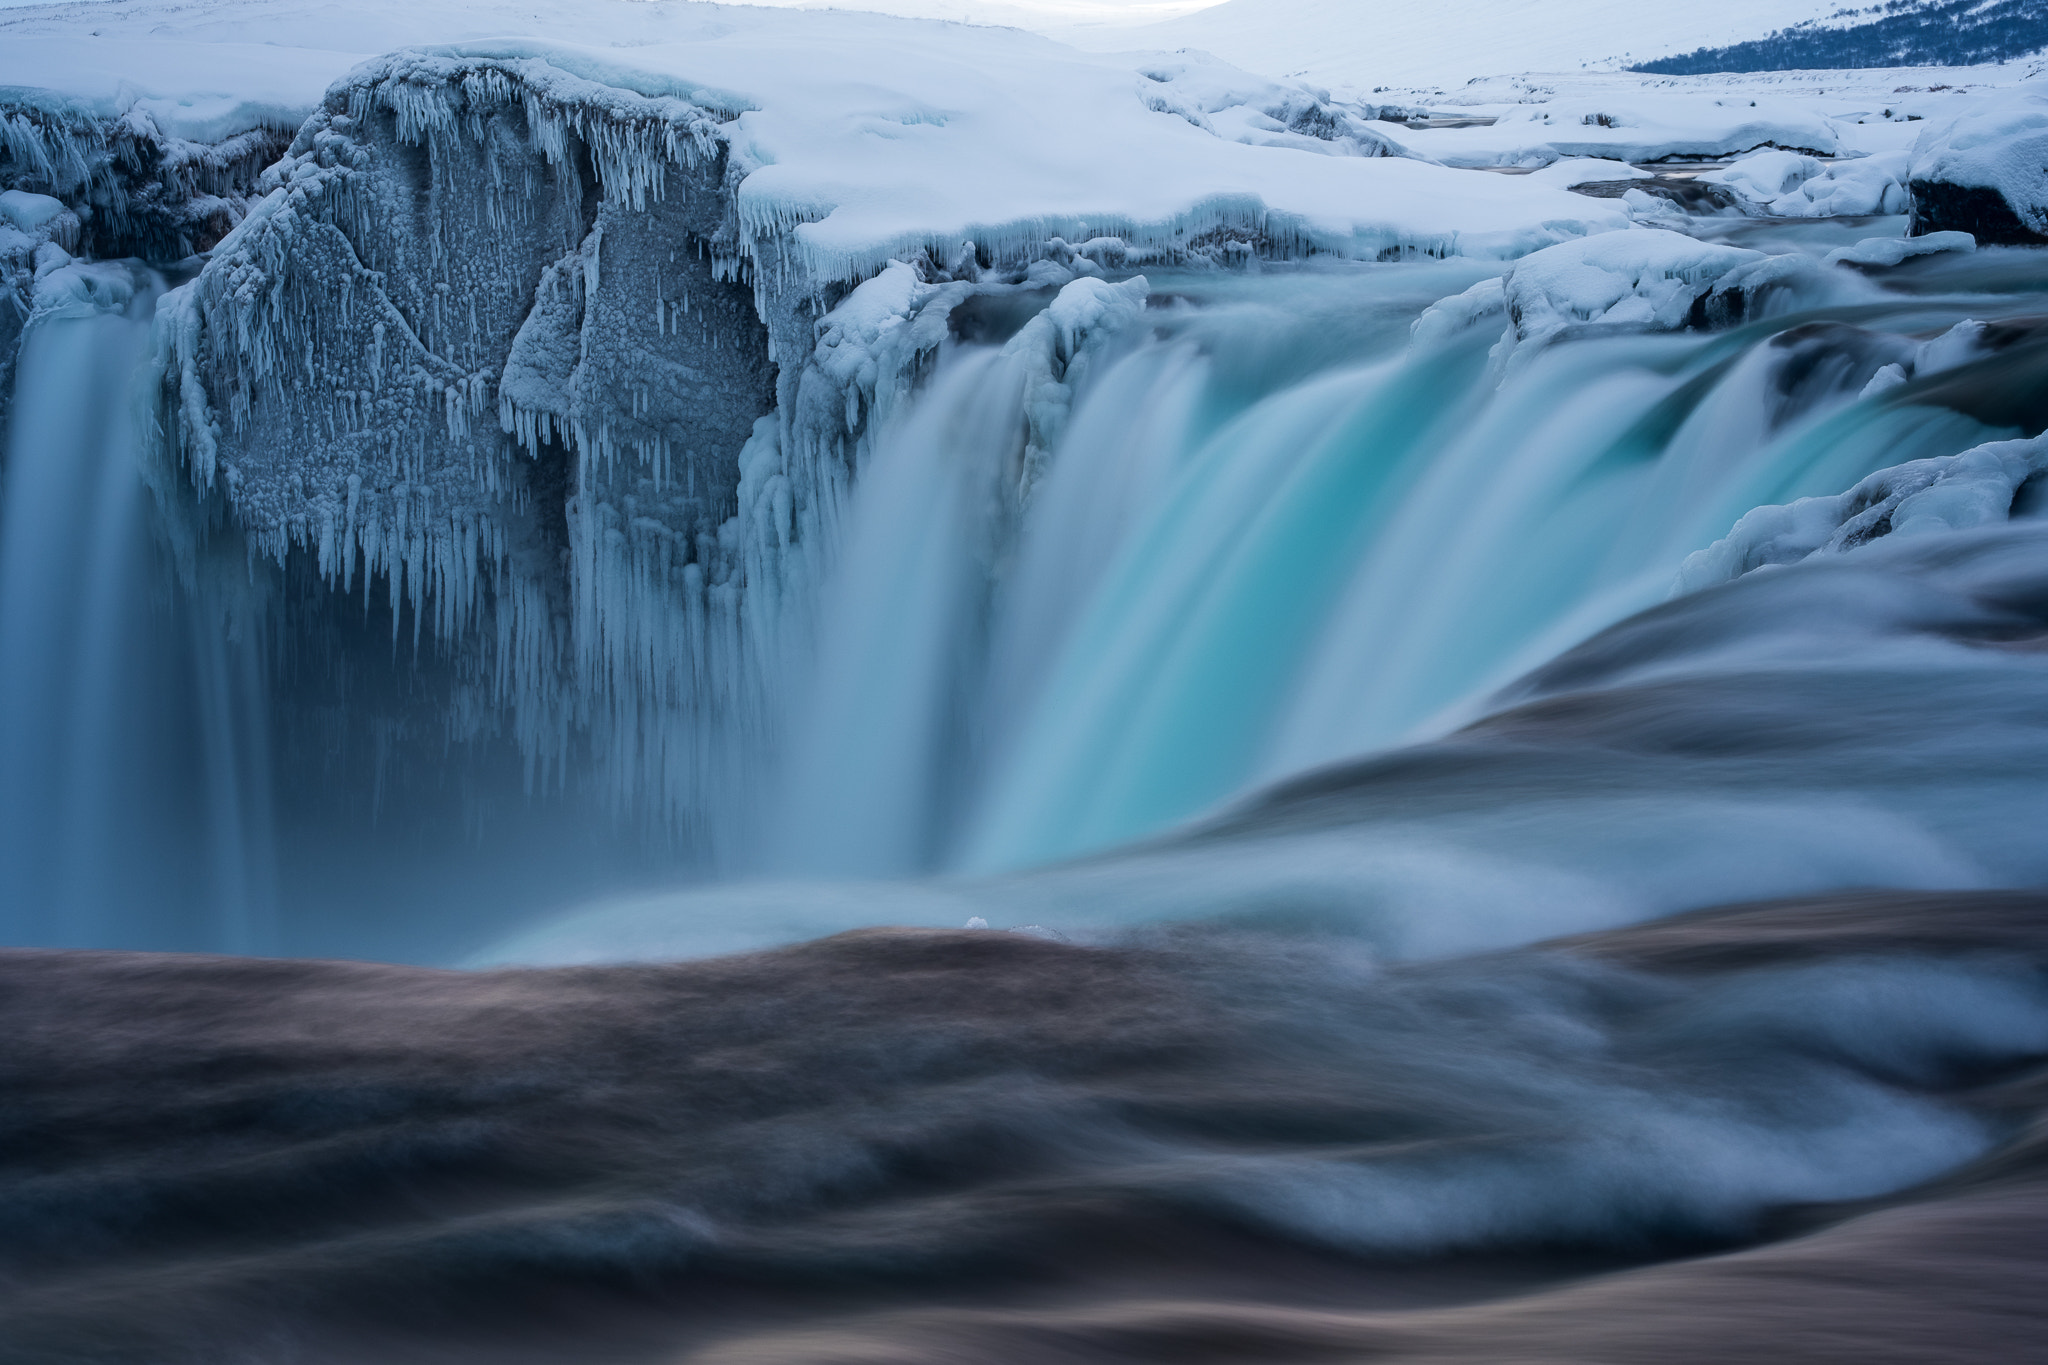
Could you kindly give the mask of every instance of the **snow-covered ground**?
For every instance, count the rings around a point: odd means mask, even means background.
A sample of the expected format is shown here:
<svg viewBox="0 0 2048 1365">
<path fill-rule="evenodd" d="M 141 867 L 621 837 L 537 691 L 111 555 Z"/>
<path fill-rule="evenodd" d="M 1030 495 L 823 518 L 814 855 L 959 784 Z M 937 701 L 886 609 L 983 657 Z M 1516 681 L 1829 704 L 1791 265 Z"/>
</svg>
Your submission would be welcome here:
<svg viewBox="0 0 2048 1365">
<path fill-rule="evenodd" d="M 1693 126 L 1696 132 L 1741 121 L 1751 107 L 1789 119 L 1827 118 L 1836 122 L 1843 150 L 1851 155 L 1907 149 L 1929 121 L 1951 118 L 1989 94 L 2048 74 L 2048 56 L 2015 62 L 1966 68 L 1879 68 L 1843 71 L 1799 71 L 1670 76 L 1622 71 L 1540 72 L 1479 78 L 1456 87 L 1414 86 L 1382 90 L 1370 99 L 1445 116 L 1484 118 L 1527 117 L 1530 106 L 1573 107 L 1581 114 L 1635 115 L 1637 119 Z M 1455 159 L 1459 147 L 1510 146 L 1517 133 L 1437 128 L 1418 133 L 1395 134 L 1404 144 Z M 1610 135 L 1597 122 L 1574 137 L 1595 139 Z"/>
<path fill-rule="evenodd" d="M 1505 256 L 1628 221 L 1616 208 L 1545 185 L 1464 175 L 1385 152 L 1372 124 L 1323 108 L 1308 94 L 1195 55 L 1094 56 L 1015 30 L 901 20 L 866 14 L 592 0 L 421 6 L 390 0 L 346 7 L 300 0 L 234 0 L 200 9 L 142 0 L 16 11 L 0 22 L 0 92 L 111 119 L 137 107 L 171 135 L 210 140 L 243 125 L 295 126 L 336 79 L 369 56 L 412 45 L 440 45 L 414 74 L 499 58 L 582 105 L 709 109 L 745 176 L 737 191 L 739 217 L 752 231 L 791 231 L 814 274 L 837 279 L 874 273 L 893 253 L 973 239 L 985 249 L 1011 239 L 1188 236 L 1228 227 L 1354 256 L 1408 246 Z"/>
</svg>

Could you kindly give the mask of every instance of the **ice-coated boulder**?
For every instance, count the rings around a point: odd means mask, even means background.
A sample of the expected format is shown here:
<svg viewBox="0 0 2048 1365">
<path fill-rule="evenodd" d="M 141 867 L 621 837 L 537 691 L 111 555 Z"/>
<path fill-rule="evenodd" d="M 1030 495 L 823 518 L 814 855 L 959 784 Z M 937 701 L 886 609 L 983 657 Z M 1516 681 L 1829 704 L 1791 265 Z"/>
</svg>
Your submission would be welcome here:
<svg viewBox="0 0 2048 1365">
<path fill-rule="evenodd" d="M 1517 340 L 1545 339 L 1573 326 L 1591 323 L 1633 326 L 1648 330 L 1674 330 L 1702 320 L 1701 306 L 1736 273 L 1772 260 L 1759 252 L 1705 242 L 1665 229 L 1642 228 L 1581 238 L 1536 252 L 1515 263 L 1503 281 L 1506 309 Z"/>
<path fill-rule="evenodd" d="M 1813 157 L 1780 150 L 1765 150 L 1743 157 L 1730 166 L 1700 175 L 1701 182 L 1718 185 L 1731 192 L 1744 212 L 1752 216 L 1789 217 L 1862 216 L 1906 211 L 1907 204 L 1906 180 L 1908 159 L 1905 153 L 1892 152 L 1828 163 Z"/>
<path fill-rule="evenodd" d="M 1918 139 L 1910 156 L 1911 235 L 1950 230 L 1968 232 L 1983 244 L 2026 245 L 2048 243 L 2048 83 L 2038 81 L 1991 98 L 1953 120 L 1929 127 Z"/>
</svg>

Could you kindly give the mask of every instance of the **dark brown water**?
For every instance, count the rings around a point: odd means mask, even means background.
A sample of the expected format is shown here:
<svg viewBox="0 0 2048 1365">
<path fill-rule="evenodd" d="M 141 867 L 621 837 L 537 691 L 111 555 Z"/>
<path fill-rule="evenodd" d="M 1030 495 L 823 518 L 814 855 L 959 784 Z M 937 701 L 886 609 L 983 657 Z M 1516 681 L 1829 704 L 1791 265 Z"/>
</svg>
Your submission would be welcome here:
<svg viewBox="0 0 2048 1365">
<path fill-rule="evenodd" d="M 465 973 L 372 965 L 121 954 L 13 952 L 1 957 L 0 1361 L 712 1361 L 2021 1360 L 2043 1327 L 2048 1211 L 2042 1116 L 2048 1101 L 2048 898 L 2024 893 L 1872 893 L 1715 911 L 1508 952 L 1428 964 L 1380 965 L 1338 945 L 1180 930 L 1087 949 L 1001 932 L 866 931 L 770 953 L 683 964 Z"/>
</svg>

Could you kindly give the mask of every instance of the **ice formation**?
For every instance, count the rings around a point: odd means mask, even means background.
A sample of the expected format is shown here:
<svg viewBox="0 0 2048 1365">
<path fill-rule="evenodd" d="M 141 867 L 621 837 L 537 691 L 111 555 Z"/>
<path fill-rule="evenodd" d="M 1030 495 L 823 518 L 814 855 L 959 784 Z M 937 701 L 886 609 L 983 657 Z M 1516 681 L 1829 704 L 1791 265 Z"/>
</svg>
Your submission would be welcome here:
<svg viewBox="0 0 2048 1365">
<path fill-rule="evenodd" d="M 0 90 L 0 178 L 10 190 L 56 197 L 80 220 L 73 245 L 103 256 L 136 255 L 165 261 L 215 245 L 246 211 L 257 174 L 277 156 L 285 141 L 284 132 L 267 121 L 247 123 L 211 140 L 181 136 L 160 126 L 146 102 L 131 102 L 114 113 L 103 113 L 68 100 Z"/>
<path fill-rule="evenodd" d="M 1691 591 L 1763 568 L 1801 562 L 1817 555 L 1844 553 L 1883 537 L 1899 540 L 2002 523 L 2016 515 L 2037 515 L 2048 506 L 2043 481 L 2048 478 L 2048 437 L 1983 444 L 1956 455 L 1915 461 L 1875 473 L 1840 495 L 1803 499 L 1788 505 L 1760 507 L 1745 515 L 1724 539 L 1688 558 L 1680 571 L 1677 591 Z"/>
</svg>

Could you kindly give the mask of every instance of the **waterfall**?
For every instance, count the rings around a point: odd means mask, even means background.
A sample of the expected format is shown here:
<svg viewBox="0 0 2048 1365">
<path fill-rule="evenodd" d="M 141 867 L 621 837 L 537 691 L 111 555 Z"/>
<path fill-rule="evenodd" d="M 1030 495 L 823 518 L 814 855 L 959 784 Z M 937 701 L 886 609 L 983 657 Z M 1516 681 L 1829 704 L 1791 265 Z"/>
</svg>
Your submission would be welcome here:
<svg viewBox="0 0 2048 1365">
<path fill-rule="evenodd" d="M 1934 334 L 2024 303 L 1926 282 L 1908 297 L 1845 281 L 1837 302 L 1711 334 L 1598 333 L 1516 353 L 1490 329 L 1411 343 L 1417 291 L 1452 292 L 1476 272 L 1446 263 L 1283 272 L 1252 280 L 1154 279 L 1155 306 L 1085 386 L 1045 476 L 1010 523 L 985 491 L 1016 457 L 1015 374 L 968 346 L 947 353 L 921 405 L 882 445 L 848 512 L 853 531 L 823 590 L 829 609 L 779 824 L 780 871 L 880 874 L 1019 869 L 1158 833 L 1272 779 L 1435 733 L 1475 716 L 1496 688 L 1594 632 L 1665 598 L 1682 563 L 1754 506 L 1841 491 L 1871 471 L 2015 433 L 1997 414 L 1896 389 L 1877 373 Z"/>
<path fill-rule="evenodd" d="M 1977 264 L 1923 263 L 1910 293 L 1843 274 L 1835 294 L 1724 330 L 1660 333 L 1594 328 L 1539 344 L 1485 327 L 1412 330 L 1426 307 L 1487 280 L 1498 266 L 1451 260 L 1184 272 L 1007 295 L 963 326 L 919 320 L 937 350 L 849 453 L 798 423 L 785 451 L 771 429 L 750 445 L 761 545 L 782 545 L 773 481 L 810 459 L 852 489 L 777 559 L 748 560 L 714 598 L 734 620 L 790 598 L 789 629 L 759 633 L 765 704 L 700 735 L 692 695 L 641 719 L 647 742 L 688 760 L 713 809 L 670 810 L 671 789 L 605 788 L 633 810 L 595 809 L 565 730 L 562 767 L 538 785 L 458 648 L 421 639 L 382 591 L 337 598 L 313 576 L 263 561 L 176 477 L 143 477 L 130 386 L 159 284 L 125 264 L 73 265 L 45 282 L 23 352 L 0 538 L 0 908 L 12 941 L 442 958 L 572 898 L 744 874 L 815 877 L 1008 874 L 1167 834 L 1279 780 L 1435 736 L 1488 714 L 1501 687 L 1672 593 L 1682 565 L 1754 507 L 1845 490 L 1869 473 L 2030 429 L 1986 328 L 2023 329 L 2024 283 Z M 620 560 L 602 605 L 633 613 L 633 658 L 696 687 L 733 669 L 688 655 L 670 561 Z M 712 866 L 648 828 L 715 817 L 746 823 L 734 861 Z M 907 914 L 902 892 L 876 905 L 854 893 L 814 929 Z M 1273 867 L 1202 859 L 1183 860 L 1216 887 L 1248 885 Z M 966 919 L 943 884 L 918 894 L 937 923 Z M 747 912 L 770 941 L 781 911 L 764 901 Z M 711 785 L 710 753 L 747 780 Z M 424 787 L 386 782 L 399 763 Z"/>
<path fill-rule="evenodd" d="M 43 285 L 22 345 L 0 524 L 0 938 L 18 943 L 259 951 L 275 946 L 261 660 L 254 640 L 233 638 L 179 586 L 155 529 L 136 436 L 143 402 L 135 381 L 162 281 L 149 270 L 119 262 L 69 266 Z"/>
</svg>

